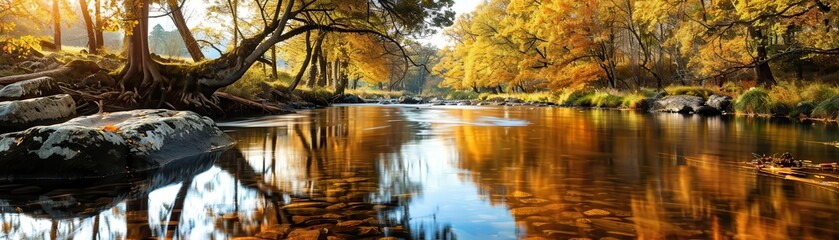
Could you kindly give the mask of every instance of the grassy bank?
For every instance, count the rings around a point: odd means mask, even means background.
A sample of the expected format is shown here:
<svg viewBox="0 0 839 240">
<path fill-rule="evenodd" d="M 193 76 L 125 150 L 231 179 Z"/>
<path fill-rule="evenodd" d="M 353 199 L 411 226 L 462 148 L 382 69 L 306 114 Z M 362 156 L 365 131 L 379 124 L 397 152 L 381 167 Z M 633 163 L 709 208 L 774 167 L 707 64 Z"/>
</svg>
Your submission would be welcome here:
<svg viewBox="0 0 839 240">
<path fill-rule="evenodd" d="M 564 90 L 555 92 L 517 93 L 493 94 L 473 94 L 464 98 L 451 98 L 455 99 L 475 99 L 487 101 L 503 101 L 509 99 L 518 99 L 528 102 L 548 102 L 563 106 L 629 109 L 643 109 L 649 105 L 649 99 L 664 93 L 668 95 L 685 95 L 698 96 L 707 100 L 711 95 L 723 95 L 733 97 L 735 113 L 745 115 L 787 117 L 833 121 L 839 120 L 839 86 L 820 83 L 808 83 L 804 84 L 788 82 L 783 82 L 771 89 L 757 88 L 743 89 L 733 84 L 726 84 L 721 87 L 677 86 L 666 87 L 663 92 L 653 89 L 644 89 L 632 92 L 598 89 Z"/>
</svg>

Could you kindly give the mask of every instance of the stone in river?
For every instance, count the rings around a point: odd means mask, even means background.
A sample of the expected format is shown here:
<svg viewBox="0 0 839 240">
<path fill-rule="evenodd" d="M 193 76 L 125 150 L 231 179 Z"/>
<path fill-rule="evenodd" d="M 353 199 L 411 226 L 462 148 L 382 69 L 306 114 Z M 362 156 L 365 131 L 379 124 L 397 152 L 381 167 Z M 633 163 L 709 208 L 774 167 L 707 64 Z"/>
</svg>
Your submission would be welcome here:
<svg viewBox="0 0 839 240">
<path fill-rule="evenodd" d="M 611 214 L 610 212 L 602 209 L 589 209 L 591 210 L 584 211 L 583 214 L 585 214 L 587 216 L 607 216 Z"/>
<path fill-rule="evenodd" d="M 378 227 L 359 227 L 359 230 L 358 235 L 361 236 L 370 236 L 382 234 Z"/>
<path fill-rule="evenodd" d="M 510 194 L 510 196 L 517 198 L 525 198 L 534 196 L 532 194 L 521 191 L 516 191 Z"/>
<path fill-rule="evenodd" d="M 235 141 L 219 129 L 212 120 L 189 111 L 149 110 L 135 110 L 132 111 L 99 114 L 76 118 L 61 124 L 34 127 L 23 131 L 0 135 L 0 174 L 23 179 L 49 176 L 53 178 L 71 178 L 94 177 L 125 173 L 129 171 L 140 171 L 158 168 L 176 160 L 192 157 L 210 152 L 217 152 L 230 147 Z"/>
<path fill-rule="evenodd" d="M 561 211 L 559 217 L 563 219 L 574 219 L 586 217 L 583 214 L 575 211 L 563 211 L 562 213 Z"/>
<path fill-rule="evenodd" d="M 540 204 L 549 202 L 549 200 L 538 198 L 523 198 L 519 199 L 520 202 L 526 204 Z"/>
<path fill-rule="evenodd" d="M 298 208 L 312 207 L 317 208 L 322 208 L 326 207 L 330 205 L 329 203 L 321 202 L 294 202 L 296 203 L 291 203 L 286 205 L 282 207 L 283 209 Z"/>
<path fill-rule="evenodd" d="M 76 116 L 76 109 L 75 102 L 71 96 L 65 94 L 57 95 L 30 99 L 2 102 L 0 102 L 0 131 L 4 132 L 21 130 L 40 125 L 52 124 L 68 120 Z M 3 145 L 0 145 L 0 150 L 2 150 Z"/>
<path fill-rule="evenodd" d="M 256 237 L 264 239 L 282 239 L 290 232 L 291 228 L 292 227 L 288 224 L 277 224 L 268 229 L 257 234 L 254 236 Z"/>
<path fill-rule="evenodd" d="M 307 216 L 320 215 L 325 213 L 325 210 L 320 208 L 302 207 L 298 208 L 293 208 L 285 209 L 289 214 L 294 215 L 300 215 Z"/>
<path fill-rule="evenodd" d="M 337 210 L 339 210 L 344 208 L 348 205 L 347 204 L 342 202 L 340 203 L 334 204 L 327 207 L 326 206 L 326 210 L 332 211 Z"/>
<path fill-rule="evenodd" d="M 515 216 L 526 216 L 537 215 L 545 212 L 549 210 L 544 208 L 538 207 L 521 207 L 519 208 L 515 208 L 511 210 L 512 215 Z"/>
<path fill-rule="evenodd" d="M 289 240 L 312 240 L 319 239 L 321 235 L 321 231 L 319 230 L 314 230 L 296 229 L 290 233 L 286 239 Z"/>
</svg>

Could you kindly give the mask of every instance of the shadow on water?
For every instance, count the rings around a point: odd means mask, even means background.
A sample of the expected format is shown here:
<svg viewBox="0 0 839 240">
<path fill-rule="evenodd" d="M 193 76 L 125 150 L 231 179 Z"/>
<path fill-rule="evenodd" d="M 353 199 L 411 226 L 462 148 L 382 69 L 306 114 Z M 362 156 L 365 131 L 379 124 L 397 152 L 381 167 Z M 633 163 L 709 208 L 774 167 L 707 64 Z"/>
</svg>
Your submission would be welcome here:
<svg viewBox="0 0 839 240">
<path fill-rule="evenodd" d="M 613 111 L 515 107 L 468 107 L 342 106 L 284 116 L 256 118 L 219 124 L 238 142 L 236 147 L 224 152 L 206 154 L 142 174 L 70 182 L 64 181 L 0 182 L 0 239 L 143 239 L 147 238 L 214 239 L 259 236 L 286 229 L 348 239 L 390 236 L 407 239 L 509 239 L 535 237 L 553 239 L 612 237 L 618 239 L 831 239 L 839 237 L 839 194 L 834 190 L 758 175 L 740 163 L 751 159 L 751 153 L 793 152 L 796 157 L 816 162 L 837 161 L 839 148 L 821 143 L 838 141 L 839 129 L 831 125 L 727 116 L 705 117 Z"/>
</svg>

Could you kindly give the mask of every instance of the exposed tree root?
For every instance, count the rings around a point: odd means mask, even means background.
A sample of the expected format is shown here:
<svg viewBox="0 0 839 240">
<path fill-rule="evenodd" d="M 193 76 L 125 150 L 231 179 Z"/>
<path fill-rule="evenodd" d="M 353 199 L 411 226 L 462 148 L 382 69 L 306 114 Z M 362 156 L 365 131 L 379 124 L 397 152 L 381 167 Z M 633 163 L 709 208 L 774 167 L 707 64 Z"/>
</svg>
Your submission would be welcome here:
<svg viewBox="0 0 839 240">
<path fill-rule="evenodd" d="M 0 77 L 0 85 L 6 85 L 26 80 L 42 77 L 51 77 L 57 79 L 65 79 L 70 78 L 81 79 L 84 77 L 100 71 L 101 69 L 95 62 L 79 60 L 74 60 L 65 65 L 65 66 L 50 70 L 40 72 L 2 77 Z"/>
</svg>

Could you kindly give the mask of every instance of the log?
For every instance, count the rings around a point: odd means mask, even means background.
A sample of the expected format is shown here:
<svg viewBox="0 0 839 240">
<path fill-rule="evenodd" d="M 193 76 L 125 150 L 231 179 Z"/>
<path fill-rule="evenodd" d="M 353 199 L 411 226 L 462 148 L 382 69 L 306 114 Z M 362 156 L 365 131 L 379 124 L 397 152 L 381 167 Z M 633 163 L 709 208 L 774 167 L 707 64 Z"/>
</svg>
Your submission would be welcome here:
<svg viewBox="0 0 839 240">
<path fill-rule="evenodd" d="M 272 114 L 291 113 L 291 112 L 280 108 L 276 106 L 269 105 L 257 102 L 236 96 L 227 93 L 221 92 L 217 92 L 213 94 L 218 98 L 227 100 L 250 108 L 257 109 L 261 109 L 264 111 Z"/>
<path fill-rule="evenodd" d="M 0 77 L 0 85 L 7 85 L 26 80 L 43 77 L 51 77 L 55 79 L 65 79 L 69 76 L 78 76 L 80 81 L 83 76 L 88 76 L 97 72 L 102 69 L 94 61 L 74 60 L 64 66 L 54 69 L 35 73 L 15 75 L 3 77 Z"/>
</svg>

